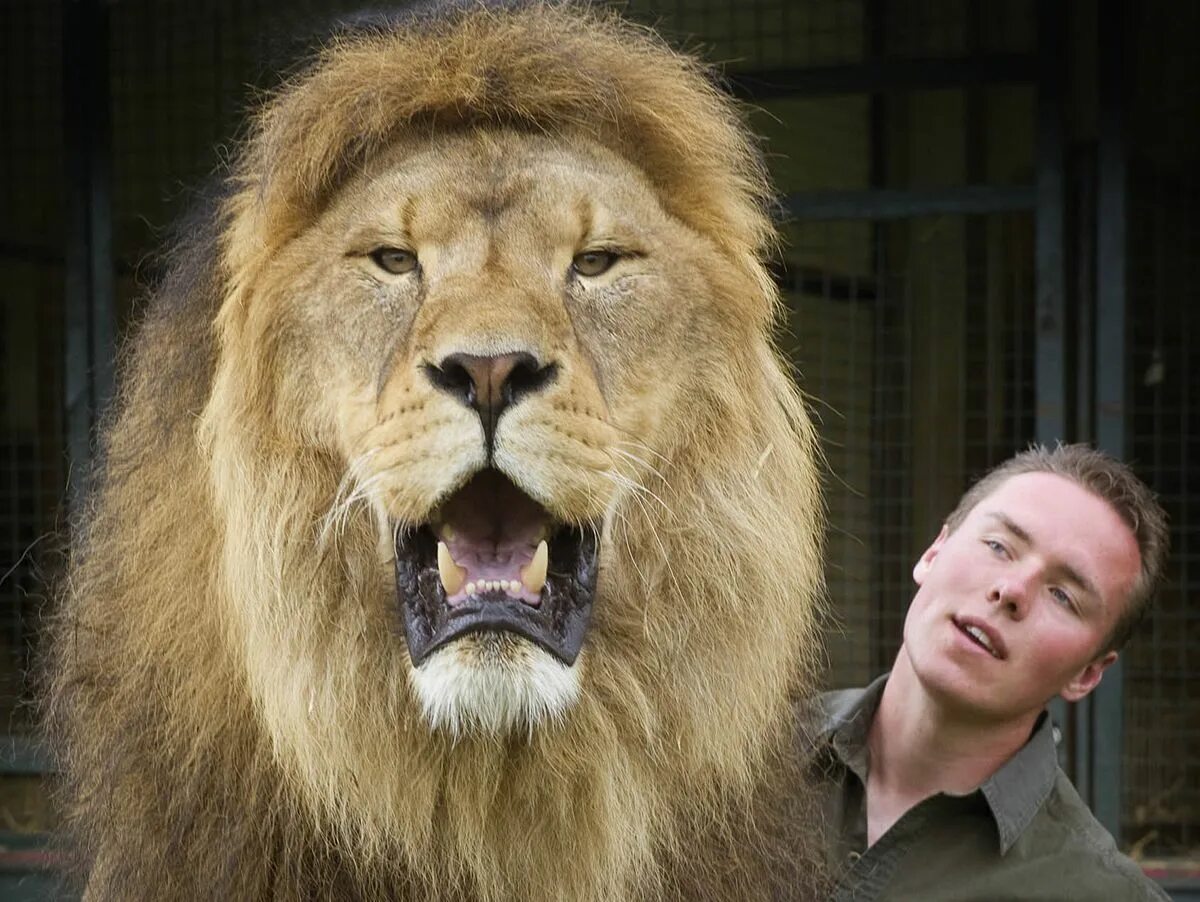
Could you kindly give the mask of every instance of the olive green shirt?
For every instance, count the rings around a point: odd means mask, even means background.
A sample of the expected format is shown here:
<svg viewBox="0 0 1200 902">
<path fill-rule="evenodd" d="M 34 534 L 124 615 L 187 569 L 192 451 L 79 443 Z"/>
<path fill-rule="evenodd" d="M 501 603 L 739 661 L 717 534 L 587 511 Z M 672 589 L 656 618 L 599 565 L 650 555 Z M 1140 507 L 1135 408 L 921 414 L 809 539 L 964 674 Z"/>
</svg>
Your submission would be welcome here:
<svg viewBox="0 0 1200 902">
<path fill-rule="evenodd" d="M 917 900 L 921 902 L 999 902 L 1003 900 L 1168 900 L 1167 895 L 1118 850 L 1112 838 L 1090 813 L 1058 765 L 1049 716 L 1043 715 L 1026 745 L 975 791 L 962 797 L 940 794 L 926 799 L 907 812 L 868 849 L 865 792 L 869 767 L 867 735 L 884 688 L 886 674 L 864 689 L 831 692 L 820 697 L 811 758 L 826 819 L 827 857 L 836 886 L 832 898 L 838 902 Z"/>
</svg>

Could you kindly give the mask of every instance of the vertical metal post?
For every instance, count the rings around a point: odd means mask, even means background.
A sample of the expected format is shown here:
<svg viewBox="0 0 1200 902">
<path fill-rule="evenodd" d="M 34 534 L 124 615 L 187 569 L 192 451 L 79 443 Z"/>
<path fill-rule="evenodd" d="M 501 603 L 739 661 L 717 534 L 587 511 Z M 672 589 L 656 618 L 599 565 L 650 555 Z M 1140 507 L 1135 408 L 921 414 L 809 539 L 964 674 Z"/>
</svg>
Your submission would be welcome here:
<svg viewBox="0 0 1200 902">
<path fill-rule="evenodd" d="M 1127 243 L 1127 178 L 1124 137 L 1125 31 L 1130 25 L 1123 0 L 1104 0 L 1099 9 L 1099 122 L 1096 340 L 1095 344 L 1096 446 L 1118 457 L 1124 457 L 1127 449 L 1128 381 L 1128 349 L 1126 338 Z M 1106 674 L 1094 695 L 1091 740 L 1093 763 L 1091 806 L 1099 821 L 1120 841 L 1124 698 L 1123 671 L 1119 658 Z"/>
<path fill-rule="evenodd" d="M 1037 163 L 1036 186 L 1036 281 L 1035 322 L 1036 437 L 1039 442 L 1048 443 L 1068 439 L 1066 359 L 1066 286 L 1064 226 L 1063 73 L 1066 34 L 1065 5 L 1061 0 L 1046 0 L 1038 5 L 1038 84 L 1036 149 Z"/>
<path fill-rule="evenodd" d="M 884 532 L 878 526 L 886 521 L 883 484 L 886 470 L 887 436 L 878 434 L 888 429 L 871 416 L 871 520 L 873 524 L 872 551 L 876 562 L 872 582 L 877 586 L 891 586 L 891 581 L 885 567 L 878 562 L 886 559 Z M 890 301 L 887 247 L 887 225 L 874 220 L 871 224 L 871 262 L 877 286 L 874 315 L 875 345 L 873 366 L 877 367 L 884 338 L 884 323 Z M 887 179 L 888 98 L 879 91 L 868 96 L 869 185 L 872 190 L 884 188 Z M 886 591 L 874 595 L 869 623 L 872 634 L 869 641 L 871 674 L 879 673 L 891 667 L 892 644 L 886 639 L 885 611 L 893 605 L 903 604 L 903 600 L 892 596 Z M 863 8 L 863 38 L 866 60 L 872 64 L 885 56 L 885 0 L 865 0 Z"/>
<path fill-rule="evenodd" d="M 92 441 L 100 408 L 112 397 L 115 330 L 111 195 L 111 136 L 108 61 L 108 9 L 104 0 L 68 0 L 63 9 L 63 51 L 64 129 L 68 215 L 66 255 L 64 378 L 67 447 L 69 456 L 68 504 L 72 516 L 78 511 L 92 459 Z"/>
<path fill-rule="evenodd" d="M 1066 10 L 1064 0 L 1045 0 L 1037 5 L 1038 27 L 1038 69 L 1036 130 L 1035 371 L 1036 414 L 1035 433 L 1038 443 L 1049 444 L 1068 439 L 1068 394 L 1066 360 L 1066 282 L 1064 216 L 1064 137 L 1063 93 L 1066 32 Z M 1068 723 L 1068 706 L 1057 697 L 1050 705 L 1052 721 L 1064 731 Z"/>
</svg>

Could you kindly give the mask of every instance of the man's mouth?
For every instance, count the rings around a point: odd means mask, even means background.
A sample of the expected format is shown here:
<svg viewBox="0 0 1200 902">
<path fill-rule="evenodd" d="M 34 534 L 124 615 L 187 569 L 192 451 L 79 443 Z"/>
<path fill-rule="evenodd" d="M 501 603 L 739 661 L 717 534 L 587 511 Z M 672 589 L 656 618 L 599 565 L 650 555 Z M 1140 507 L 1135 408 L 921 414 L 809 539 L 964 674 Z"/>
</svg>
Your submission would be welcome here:
<svg viewBox="0 0 1200 902">
<path fill-rule="evenodd" d="M 1003 641 L 991 628 L 980 622 L 971 619 L 954 617 L 952 620 L 956 628 L 977 645 L 986 651 L 994 658 L 1002 661 L 1007 655 L 1007 651 Z"/>
<path fill-rule="evenodd" d="M 472 632 L 509 631 L 542 647 L 566 665 L 575 663 L 589 624 L 598 569 L 597 531 L 590 525 L 555 522 L 546 510 L 498 470 L 484 469 L 448 498 L 423 525 L 395 529 L 396 581 L 410 655 L 415 667 L 437 649 Z"/>
</svg>

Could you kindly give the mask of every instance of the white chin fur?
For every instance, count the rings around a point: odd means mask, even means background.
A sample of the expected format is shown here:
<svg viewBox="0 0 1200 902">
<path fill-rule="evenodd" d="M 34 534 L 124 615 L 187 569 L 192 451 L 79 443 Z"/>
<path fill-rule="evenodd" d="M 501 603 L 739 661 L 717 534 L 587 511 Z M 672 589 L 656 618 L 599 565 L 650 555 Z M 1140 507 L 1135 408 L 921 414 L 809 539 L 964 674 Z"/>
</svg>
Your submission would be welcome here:
<svg viewBox="0 0 1200 902">
<path fill-rule="evenodd" d="M 434 652 L 418 668 L 410 668 L 410 683 L 422 707 L 424 716 L 434 730 L 447 730 L 454 735 L 477 732 L 501 734 L 516 730 L 529 731 L 548 722 L 560 721 L 579 696 L 579 658 L 573 666 L 565 665 L 541 648 L 509 633 L 468 635 Z"/>
</svg>

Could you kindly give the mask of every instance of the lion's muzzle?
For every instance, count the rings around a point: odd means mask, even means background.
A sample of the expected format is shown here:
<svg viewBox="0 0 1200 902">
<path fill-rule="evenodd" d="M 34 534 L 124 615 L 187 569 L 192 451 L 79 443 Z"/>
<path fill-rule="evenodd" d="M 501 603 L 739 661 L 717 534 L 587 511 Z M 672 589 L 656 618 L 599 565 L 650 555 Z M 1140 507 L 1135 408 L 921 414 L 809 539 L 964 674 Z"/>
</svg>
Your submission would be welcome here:
<svg viewBox="0 0 1200 902">
<path fill-rule="evenodd" d="M 481 471 L 440 506 L 428 523 L 412 528 L 398 528 L 395 535 L 395 561 L 398 599 L 403 612 L 407 643 L 414 666 L 418 666 L 435 650 L 467 634 L 485 631 L 511 632 L 541 647 L 568 666 L 575 662 L 588 629 L 598 572 L 597 531 L 590 525 L 554 524 L 545 509 L 496 469 Z"/>
<path fill-rule="evenodd" d="M 436 365 L 427 364 L 424 368 L 426 376 L 435 387 L 449 394 L 477 412 L 483 428 L 485 444 L 491 454 L 498 420 L 502 412 L 525 396 L 542 390 L 554 380 L 558 370 L 555 364 L 541 364 L 531 352 L 517 352 L 493 356 L 479 356 L 462 353 L 449 354 Z"/>
</svg>

